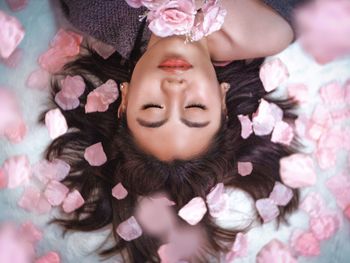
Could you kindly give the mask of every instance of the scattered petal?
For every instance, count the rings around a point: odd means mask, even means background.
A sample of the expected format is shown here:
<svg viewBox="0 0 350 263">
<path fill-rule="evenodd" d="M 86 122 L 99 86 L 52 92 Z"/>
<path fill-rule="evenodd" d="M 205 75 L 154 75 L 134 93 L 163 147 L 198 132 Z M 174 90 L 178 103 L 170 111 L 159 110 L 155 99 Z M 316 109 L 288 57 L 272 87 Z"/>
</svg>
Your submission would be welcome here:
<svg viewBox="0 0 350 263">
<path fill-rule="evenodd" d="M 308 194 L 306 198 L 304 199 L 300 205 L 300 208 L 310 215 L 310 217 L 318 217 L 325 210 L 323 198 L 317 193 L 313 192 L 309 194 Z"/>
<path fill-rule="evenodd" d="M 301 83 L 295 83 L 293 84 L 289 84 L 287 87 L 287 89 L 289 97 L 292 97 L 299 102 L 302 103 L 306 102 L 309 97 L 309 89 L 305 84 Z"/>
<path fill-rule="evenodd" d="M 82 77 L 78 75 L 74 75 L 76 76 L 66 76 L 61 82 L 61 90 L 65 98 L 77 98 L 81 96 L 84 93 L 85 89 L 85 83 Z"/>
<path fill-rule="evenodd" d="M 50 78 L 50 73 L 45 70 L 41 69 L 37 69 L 32 72 L 31 73 L 27 79 L 26 84 L 27 87 L 34 89 L 43 90 L 47 90 L 49 86 Z"/>
<path fill-rule="evenodd" d="M 65 213 L 70 213 L 81 207 L 85 202 L 85 201 L 78 190 L 75 189 L 71 192 L 70 192 L 64 200 L 62 206 Z"/>
<path fill-rule="evenodd" d="M 244 139 L 248 138 L 253 131 L 252 128 L 252 123 L 249 118 L 248 116 L 240 115 L 238 115 L 238 118 L 241 124 L 241 137 Z"/>
<path fill-rule="evenodd" d="M 178 211 L 178 215 L 187 222 L 187 223 L 191 225 L 195 225 L 200 222 L 203 217 L 207 211 L 207 209 L 204 200 L 200 197 L 196 197 L 192 199 L 187 203 L 187 204 Z"/>
<path fill-rule="evenodd" d="M 320 168 L 324 170 L 328 169 L 335 166 L 336 165 L 336 161 L 337 153 L 336 149 L 328 148 L 322 148 L 316 150 L 316 157 Z"/>
<path fill-rule="evenodd" d="M 20 235 L 31 243 L 35 243 L 41 240 L 43 236 L 42 232 L 30 222 L 25 222 L 27 223 L 23 223 L 20 228 Z"/>
<path fill-rule="evenodd" d="M 253 125 L 253 129 L 255 134 L 260 136 L 267 135 L 271 133 L 275 124 L 275 119 L 273 115 L 271 110 L 270 105 L 266 100 L 262 99 L 261 100 L 258 109 L 253 115 L 253 122 L 252 120 Z"/>
<path fill-rule="evenodd" d="M 12 11 L 17 12 L 15 11 L 19 11 L 25 8 L 27 5 L 28 0 L 6 0 L 7 4 L 8 4 Z"/>
<path fill-rule="evenodd" d="M 91 46 L 102 58 L 107 59 L 113 54 L 116 52 L 116 48 L 113 46 L 97 40 L 93 42 Z"/>
<path fill-rule="evenodd" d="M 63 92 L 61 91 L 59 91 L 55 96 L 55 102 L 56 102 L 58 106 L 64 110 L 71 110 L 75 109 L 79 107 L 80 102 L 78 98 L 71 98 L 65 97 Z"/>
<path fill-rule="evenodd" d="M 106 154 L 105 153 L 101 142 L 100 142 L 90 146 L 85 149 L 84 157 L 87 162 L 92 166 L 100 166 L 104 164 L 107 160 Z"/>
<path fill-rule="evenodd" d="M 334 176 L 327 180 L 326 185 L 328 189 L 332 192 L 336 199 L 336 201 L 339 207 L 343 210 L 345 210 L 350 204 L 350 177 L 346 174 L 339 174 L 341 175 Z"/>
<path fill-rule="evenodd" d="M 238 172 L 241 176 L 245 176 L 250 175 L 253 169 L 253 166 L 251 162 L 238 162 Z"/>
<path fill-rule="evenodd" d="M 292 198 L 293 196 L 293 191 L 289 188 L 279 182 L 276 182 L 272 191 L 270 194 L 269 198 L 273 200 L 276 204 L 280 206 L 284 206 L 288 204 Z"/>
<path fill-rule="evenodd" d="M 25 155 L 17 155 L 19 156 L 14 156 L 9 158 L 4 162 L 3 167 L 3 171 L 5 175 L 5 176 L 8 180 L 8 184 L 7 187 L 10 188 L 15 188 L 24 184 L 28 183 L 32 174 L 31 166 L 28 157 Z"/>
<path fill-rule="evenodd" d="M 268 198 L 263 198 L 265 199 L 260 199 L 256 201 L 256 207 L 259 214 L 265 223 L 269 222 L 275 219 L 279 214 L 279 210 L 275 203 L 272 199 Z"/>
<path fill-rule="evenodd" d="M 61 204 L 63 202 L 67 195 L 69 191 L 69 189 L 63 184 L 57 181 L 52 180 L 47 186 L 44 192 L 44 194 L 48 201 L 52 206 L 57 206 Z"/>
<path fill-rule="evenodd" d="M 122 184 L 123 183 L 118 183 L 117 185 L 113 187 L 112 192 L 112 194 L 116 199 L 121 200 L 125 198 L 127 196 L 128 192 L 124 187 Z"/>
<path fill-rule="evenodd" d="M 287 157 L 282 158 L 280 161 L 280 172 L 281 178 L 284 184 L 290 187 L 295 188 L 305 187 L 313 185 L 316 183 L 316 173 L 315 173 L 313 161 L 311 157 L 305 154 L 298 153 Z"/>
<path fill-rule="evenodd" d="M 116 230 L 117 234 L 123 239 L 127 241 L 130 241 L 136 239 L 142 235 L 142 230 L 135 218 L 136 217 L 131 216 L 130 218 L 118 225 L 117 229 Z"/>
<path fill-rule="evenodd" d="M 260 70 L 260 78 L 263 84 L 266 91 L 267 92 L 274 90 L 281 84 L 288 79 L 289 75 L 287 67 L 284 64 L 281 60 L 277 58 L 278 59 L 271 60 L 263 64 Z"/>
<path fill-rule="evenodd" d="M 59 254 L 55 252 L 51 251 L 49 252 L 43 256 L 35 260 L 35 263 L 58 263 L 62 262 L 60 260 Z"/>
<path fill-rule="evenodd" d="M 68 129 L 67 123 L 65 118 L 61 112 L 58 108 L 50 110 L 46 113 L 45 118 L 45 124 L 48 129 L 49 134 L 52 139 L 55 139 L 60 136 L 66 133 Z"/>
<path fill-rule="evenodd" d="M 293 235 L 292 233 L 291 244 L 292 248 L 299 254 L 303 256 L 318 256 L 320 253 L 320 243 L 318 239 L 316 238 L 312 232 L 306 232 L 294 231 Z"/>
<path fill-rule="evenodd" d="M 310 220 L 310 228 L 314 235 L 318 240 L 324 240 L 328 239 L 334 235 L 335 233 L 339 228 L 339 219 L 334 215 L 329 215 L 325 214 L 318 217 L 312 217 Z"/>
<path fill-rule="evenodd" d="M 219 217 L 227 207 L 228 198 L 227 194 L 225 194 L 224 184 L 223 183 L 219 183 L 214 187 L 213 187 L 208 195 L 207 194 L 206 200 L 210 215 L 215 218 Z"/>
<path fill-rule="evenodd" d="M 297 263 L 297 261 L 293 256 L 287 245 L 276 239 L 273 239 L 262 248 L 257 255 L 256 259 L 256 263 Z"/>
<path fill-rule="evenodd" d="M 291 145 L 290 144 L 294 136 L 293 129 L 289 124 L 283 121 L 278 121 L 275 126 L 271 137 L 271 141 L 275 143 L 279 143 L 287 145 Z"/>
<path fill-rule="evenodd" d="M 246 256 L 248 252 L 248 243 L 247 236 L 241 232 L 237 234 L 234 242 L 232 246 L 231 250 L 226 256 L 226 262 L 232 262 L 235 258 L 242 257 Z"/>
<path fill-rule="evenodd" d="M 2 168 L 0 166 L 0 189 L 7 187 L 8 183 L 8 179 L 6 175 L 5 177 L 5 174 Z"/>
<path fill-rule="evenodd" d="M 320 94 L 324 103 L 329 104 L 338 104 L 344 102 L 345 94 L 345 89 L 337 82 L 332 82 L 325 86 L 321 87 L 320 92 Z"/>
</svg>

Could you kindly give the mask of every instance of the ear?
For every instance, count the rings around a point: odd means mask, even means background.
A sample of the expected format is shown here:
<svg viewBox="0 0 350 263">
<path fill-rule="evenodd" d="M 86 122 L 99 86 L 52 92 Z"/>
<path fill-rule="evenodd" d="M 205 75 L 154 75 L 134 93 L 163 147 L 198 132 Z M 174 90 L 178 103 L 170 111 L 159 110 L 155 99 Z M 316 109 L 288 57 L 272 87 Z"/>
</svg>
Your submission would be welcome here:
<svg viewBox="0 0 350 263">
<path fill-rule="evenodd" d="M 227 111 L 226 110 L 226 95 L 228 91 L 230 88 L 230 84 L 226 82 L 222 82 L 220 85 L 220 89 L 222 98 L 222 106 L 223 110 Z"/>
<path fill-rule="evenodd" d="M 121 113 L 125 111 L 127 106 L 127 96 L 128 92 L 129 84 L 128 82 L 124 82 L 120 84 L 121 98 L 121 102 L 118 109 L 118 116 L 120 119 Z"/>
</svg>

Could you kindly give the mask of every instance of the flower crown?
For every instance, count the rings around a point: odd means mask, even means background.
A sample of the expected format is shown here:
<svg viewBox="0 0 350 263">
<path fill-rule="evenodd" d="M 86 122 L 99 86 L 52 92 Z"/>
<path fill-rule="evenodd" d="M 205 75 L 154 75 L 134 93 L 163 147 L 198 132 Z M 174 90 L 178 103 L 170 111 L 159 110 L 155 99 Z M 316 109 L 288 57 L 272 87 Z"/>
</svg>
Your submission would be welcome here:
<svg viewBox="0 0 350 263">
<path fill-rule="evenodd" d="M 199 9 L 197 11 L 194 0 L 125 0 L 131 7 L 138 8 L 144 5 L 148 10 L 144 15 L 140 16 L 140 21 L 146 18 L 149 23 L 149 29 L 156 35 L 160 37 L 165 37 L 173 35 L 185 35 L 187 41 L 197 41 L 206 36 L 218 30 L 222 27 L 227 11 L 218 5 L 219 0 L 204 0 L 204 5 Z"/>
</svg>

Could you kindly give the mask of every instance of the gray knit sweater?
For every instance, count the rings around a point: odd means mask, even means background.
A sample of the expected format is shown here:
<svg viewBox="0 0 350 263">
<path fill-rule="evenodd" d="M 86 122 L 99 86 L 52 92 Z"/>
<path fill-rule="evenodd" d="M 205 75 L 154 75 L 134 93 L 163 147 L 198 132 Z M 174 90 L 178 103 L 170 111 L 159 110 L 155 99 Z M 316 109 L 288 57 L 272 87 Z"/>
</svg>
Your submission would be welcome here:
<svg viewBox="0 0 350 263">
<path fill-rule="evenodd" d="M 146 10 L 145 8 L 140 8 L 136 9 L 129 6 L 125 0 L 60 0 L 63 11 L 72 25 L 81 31 L 115 47 L 119 53 L 125 58 L 129 58 L 142 23 L 139 20 L 139 15 L 143 15 Z M 262 0 L 273 8 L 283 17 L 290 23 L 293 8 L 303 0 Z M 147 26 L 143 29 L 141 41 L 142 44 L 141 49 L 145 49 L 151 33 Z"/>
</svg>

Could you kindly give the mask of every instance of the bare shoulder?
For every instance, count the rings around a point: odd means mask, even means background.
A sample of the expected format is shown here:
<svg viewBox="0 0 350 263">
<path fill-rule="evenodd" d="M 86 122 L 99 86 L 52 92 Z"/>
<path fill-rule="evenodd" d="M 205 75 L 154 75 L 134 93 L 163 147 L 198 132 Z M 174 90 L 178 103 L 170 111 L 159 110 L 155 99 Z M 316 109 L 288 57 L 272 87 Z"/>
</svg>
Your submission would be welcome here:
<svg viewBox="0 0 350 263">
<path fill-rule="evenodd" d="M 208 37 L 208 43 L 211 54 L 213 60 L 218 61 L 227 61 L 252 58 L 269 56 L 278 53 L 286 48 L 293 41 L 294 34 L 290 24 L 275 11 L 261 0 L 222 0 L 221 4 L 227 11 L 225 22 L 221 30 L 214 33 Z"/>
</svg>

